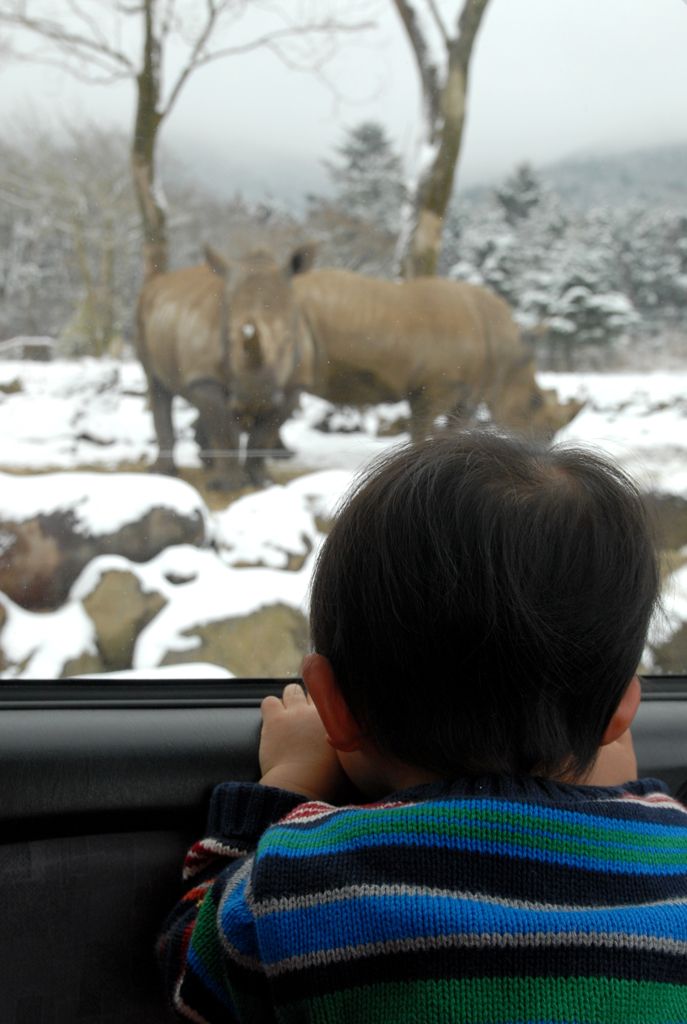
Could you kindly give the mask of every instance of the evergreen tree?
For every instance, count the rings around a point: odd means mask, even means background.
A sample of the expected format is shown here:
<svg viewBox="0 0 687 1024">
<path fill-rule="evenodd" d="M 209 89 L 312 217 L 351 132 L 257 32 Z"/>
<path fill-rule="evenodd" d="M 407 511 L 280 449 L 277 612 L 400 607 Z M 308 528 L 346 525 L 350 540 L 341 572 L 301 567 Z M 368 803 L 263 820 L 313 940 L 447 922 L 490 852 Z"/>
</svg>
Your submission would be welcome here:
<svg viewBox="0 0 687 1024">
<path fill-rule="evenodd" d="M 335 188 L 334 205 L 349 217 L 364 222 L 373 223 L 387 234 L 396 235 L 400 227 L 401 211 L 406 198 L 406 188 L 404 183 L 402 161 L 393 149 L 391 141 L 387 136 L 382 125 L 372 122 L 364 122 L 349 130 L 343 143 L 336 151 L 341 159 L 340 163 L 324 161 Z"/>
<path fill-rule="evenodd" d="M 657 325 L 666 324 L 684 326 L 687 322 L 687 217 L 684 211 L 634 203 L 613 211 L 613 235 L 617 258 L 617 272 L 619 285 L 630 297 L 647 322 Z"/>
<path fill-rule="evenodd" d="M 494 289 L 510 303 L 523 327 L 547 326 L 545 344 L 555 365 L 571 369 L 584 348 L 606 346 L 640 319 L 620 270 L 616 223 L 608 210 L 602 208 L 573 216 L 564 211 L 556 195 L 521 167 L 502 187 L 485 200 L 448 221 L 456 236 L 444 241 L 445 249 L 458 257 L 448 275 Z"/>
<path fill-rule="evenodd" d="M 523 162 L 495 193 L 496 199 L 503 209 L 507 222 L 513 227 L 517 226 L 519 222 L 528 218 L 535 207 L 541 205 L 544 195 L 544 185 L 530 164 Z"/>
</svg>

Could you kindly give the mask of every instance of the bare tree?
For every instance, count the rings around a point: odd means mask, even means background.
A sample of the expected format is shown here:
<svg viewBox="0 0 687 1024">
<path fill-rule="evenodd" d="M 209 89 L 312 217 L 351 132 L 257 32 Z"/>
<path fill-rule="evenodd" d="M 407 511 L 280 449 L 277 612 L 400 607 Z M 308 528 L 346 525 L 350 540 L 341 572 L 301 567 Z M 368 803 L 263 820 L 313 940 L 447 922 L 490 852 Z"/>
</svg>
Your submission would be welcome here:
<svg viewBox="0 0 687 1024">
<path fill-rule="evenodd" d="M 140 232 L 135 197 L 128 166 L 128 141 L 123 135 L 91 125 L 68 128 L 67 137 L 59 141 L 33 124 L 30 131 L 16 132 L 12 147 L 5 143 L 0 150 L 0 299 L 4 299 L 0 330 L 21 312 L 28 327 L 35 316 L 41 327 L 31 333 L 57 332 L 69 351 L 101 355 L 121 338 L 140 278 Z"/>
<path fill-rule="evenodd" d="M 168 117 L 191 74 L 212 61 L 267 48 L 291 68 L 323 74 L 341 35 L 372 27 L 369 21 L 357 20 L 356 11 L 364 8 L 364 0 L 341 0 L 339 6 L 346 9 L 346 17 L 337 17 L 335 0 L 328 2 L 329 13 L 321 14 L 322 3 L 317 0 L 302 0 L 295 15 L 275 0 L 64 0 L 58 5 L 51 0 L 0 0 L 0 23 L 13 31 L 13 56 L 59 66 L 82 80 L 101 83 L 129 78 L 136 82 L 137 100 L 131 155 L 133 178 L 143 226 L 143 252 L 145 277 L 165 271 L 168 255 L 166 204 L 156 176 L 156 148 L 160 126 Z M 225 41 L 252 9 L 270 17 L 274 27 L 227 46 Z M 176 59 L 183 52 L 166 88 L 163 84 L 163 64 L 171 49 Z"/>
<path fill-rule="evenodd" d="M 422 89 L 424 136 L 421 158 L 412 206 L 399 242 L 398 254 L 404 276 L 411 277 L 435 273 L 440 250 L 443 220 L 450 198 L 460 149 L 465 118 L 469 67 L 475 39 L 489 0 L 465 0 L 456 21 L 456 29 L 453 35 L 441 14 L 437 0 L 393 0 L 401 18 L 417 63 Z"/>
</svg>

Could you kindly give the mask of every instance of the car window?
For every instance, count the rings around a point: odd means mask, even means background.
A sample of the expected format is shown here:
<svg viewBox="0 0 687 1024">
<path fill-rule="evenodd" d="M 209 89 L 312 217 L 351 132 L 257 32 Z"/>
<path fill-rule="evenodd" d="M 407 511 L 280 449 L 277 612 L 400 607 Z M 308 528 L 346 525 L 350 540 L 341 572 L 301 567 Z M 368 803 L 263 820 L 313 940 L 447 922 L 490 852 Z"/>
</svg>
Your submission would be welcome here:
<svg viewBox="0 0 687 1024">
<path fill-rule="evenodd" d="M 636 480 L 660 529 L 664 594 L 640 668 L 655 676 L 687 673 L 687 8 L 678 0 L 578 0 L 574 5 L 546 0 L 308 0 L 284 6 L 267 0 L 148 0 L 129 6 L 102 0 L 1 0 L 0 57 L 4 106 L 0 129 L 0 673 L 4 683 L 108 675 L 112 679 L 297 677 L 308 642 L 308 588 L 317 554 L 357 473 L 379 454 L 430 431 L 491 424 L 527 435 L 591 443 L 603 449 Z"/>
</svg>

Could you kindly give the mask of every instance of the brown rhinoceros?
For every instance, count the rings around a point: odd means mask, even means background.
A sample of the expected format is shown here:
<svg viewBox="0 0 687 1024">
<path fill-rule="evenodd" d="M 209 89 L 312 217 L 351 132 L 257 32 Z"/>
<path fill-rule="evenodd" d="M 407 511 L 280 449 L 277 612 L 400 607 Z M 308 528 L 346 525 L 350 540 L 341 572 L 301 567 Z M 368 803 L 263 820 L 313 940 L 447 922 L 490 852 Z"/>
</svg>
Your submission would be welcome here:
<svg viewBox="0 0 687 1024">
<path fill-rule="evenodd" d="M 171 411 L 173 395 L 181 395 L 200 410 L 197 434 L 210 451 L 203 461 L 216 467 L 207 487 L 230 491 L 251 482 L 260 486 L 265 480 L 264 456 L 257 452 L 278 446 L 278 428 L 291 413 L 303 388 L 312 385 L 314 370 L 313 341 L 294 300 L 292 278 L 310 268 L 312 246 L 296 249 L 283 268 L 268 253 L 256 252 L 231 267 L 217 252 L 206 246 L 206 264 L 155 276 L 145 283 L 138 301 L 135 338 L 137 352 L 147 375 L 159 453 L 151 471 L 169 474 L 177 473 L 173 457 L 174 436 Z M 244 472 L 235 453 L 239 451 L 241 431 L 250 434 Z"/>
<path fill-rule="evenodd" d="M 419 438 L 432 430 L 437 416 L 446 415 L 459 423 L 468 421 L 482 402 L 488 405 L 493 422 L 508 429 L 551 436 L 576 415 L 583 406 L 573 400 L 561 406 L 555 392 L 543 391 L 534 380 L 534 358 L 522 341 L 521 333 L 506 302 L 485 288 L 437 277 L 427 277 L 401 282 L 382 280 L 343 270 L 325 269 L 306 274 L 294 281 L 295 295 L 323 358 L 319 359 L 317 393 L 336 403 L 358 405 L 407 399 L 411 408 L 411 433 Z"/>
</svg>

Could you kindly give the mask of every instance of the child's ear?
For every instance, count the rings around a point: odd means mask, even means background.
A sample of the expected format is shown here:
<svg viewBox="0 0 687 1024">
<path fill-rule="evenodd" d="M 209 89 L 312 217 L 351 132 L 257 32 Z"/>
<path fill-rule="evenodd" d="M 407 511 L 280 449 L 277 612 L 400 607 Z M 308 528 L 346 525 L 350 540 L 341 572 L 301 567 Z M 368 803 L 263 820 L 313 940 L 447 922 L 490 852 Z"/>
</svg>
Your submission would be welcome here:
<svg viewBox="0 0 687 1024">
<path fill-rule="evenodd" d="M 606 746 L 616 740 L 627 731 L 633 721 L 641 700 L 641 684 L 638 676 L 634 676 L 624 694 L 604 734 L 602 741 L 602 746 Z"/>
<path fill-rule="evenodd" d="M 331 665 L 325 657 L 317 654 L 305 656 L 302 667 L 303 682 L 319 713 L 327 734 L 328 741 L 337 751 L 348 752 L 361 748 L 363 737 L 358 725 L 339 691 Z"/>
</svg>

